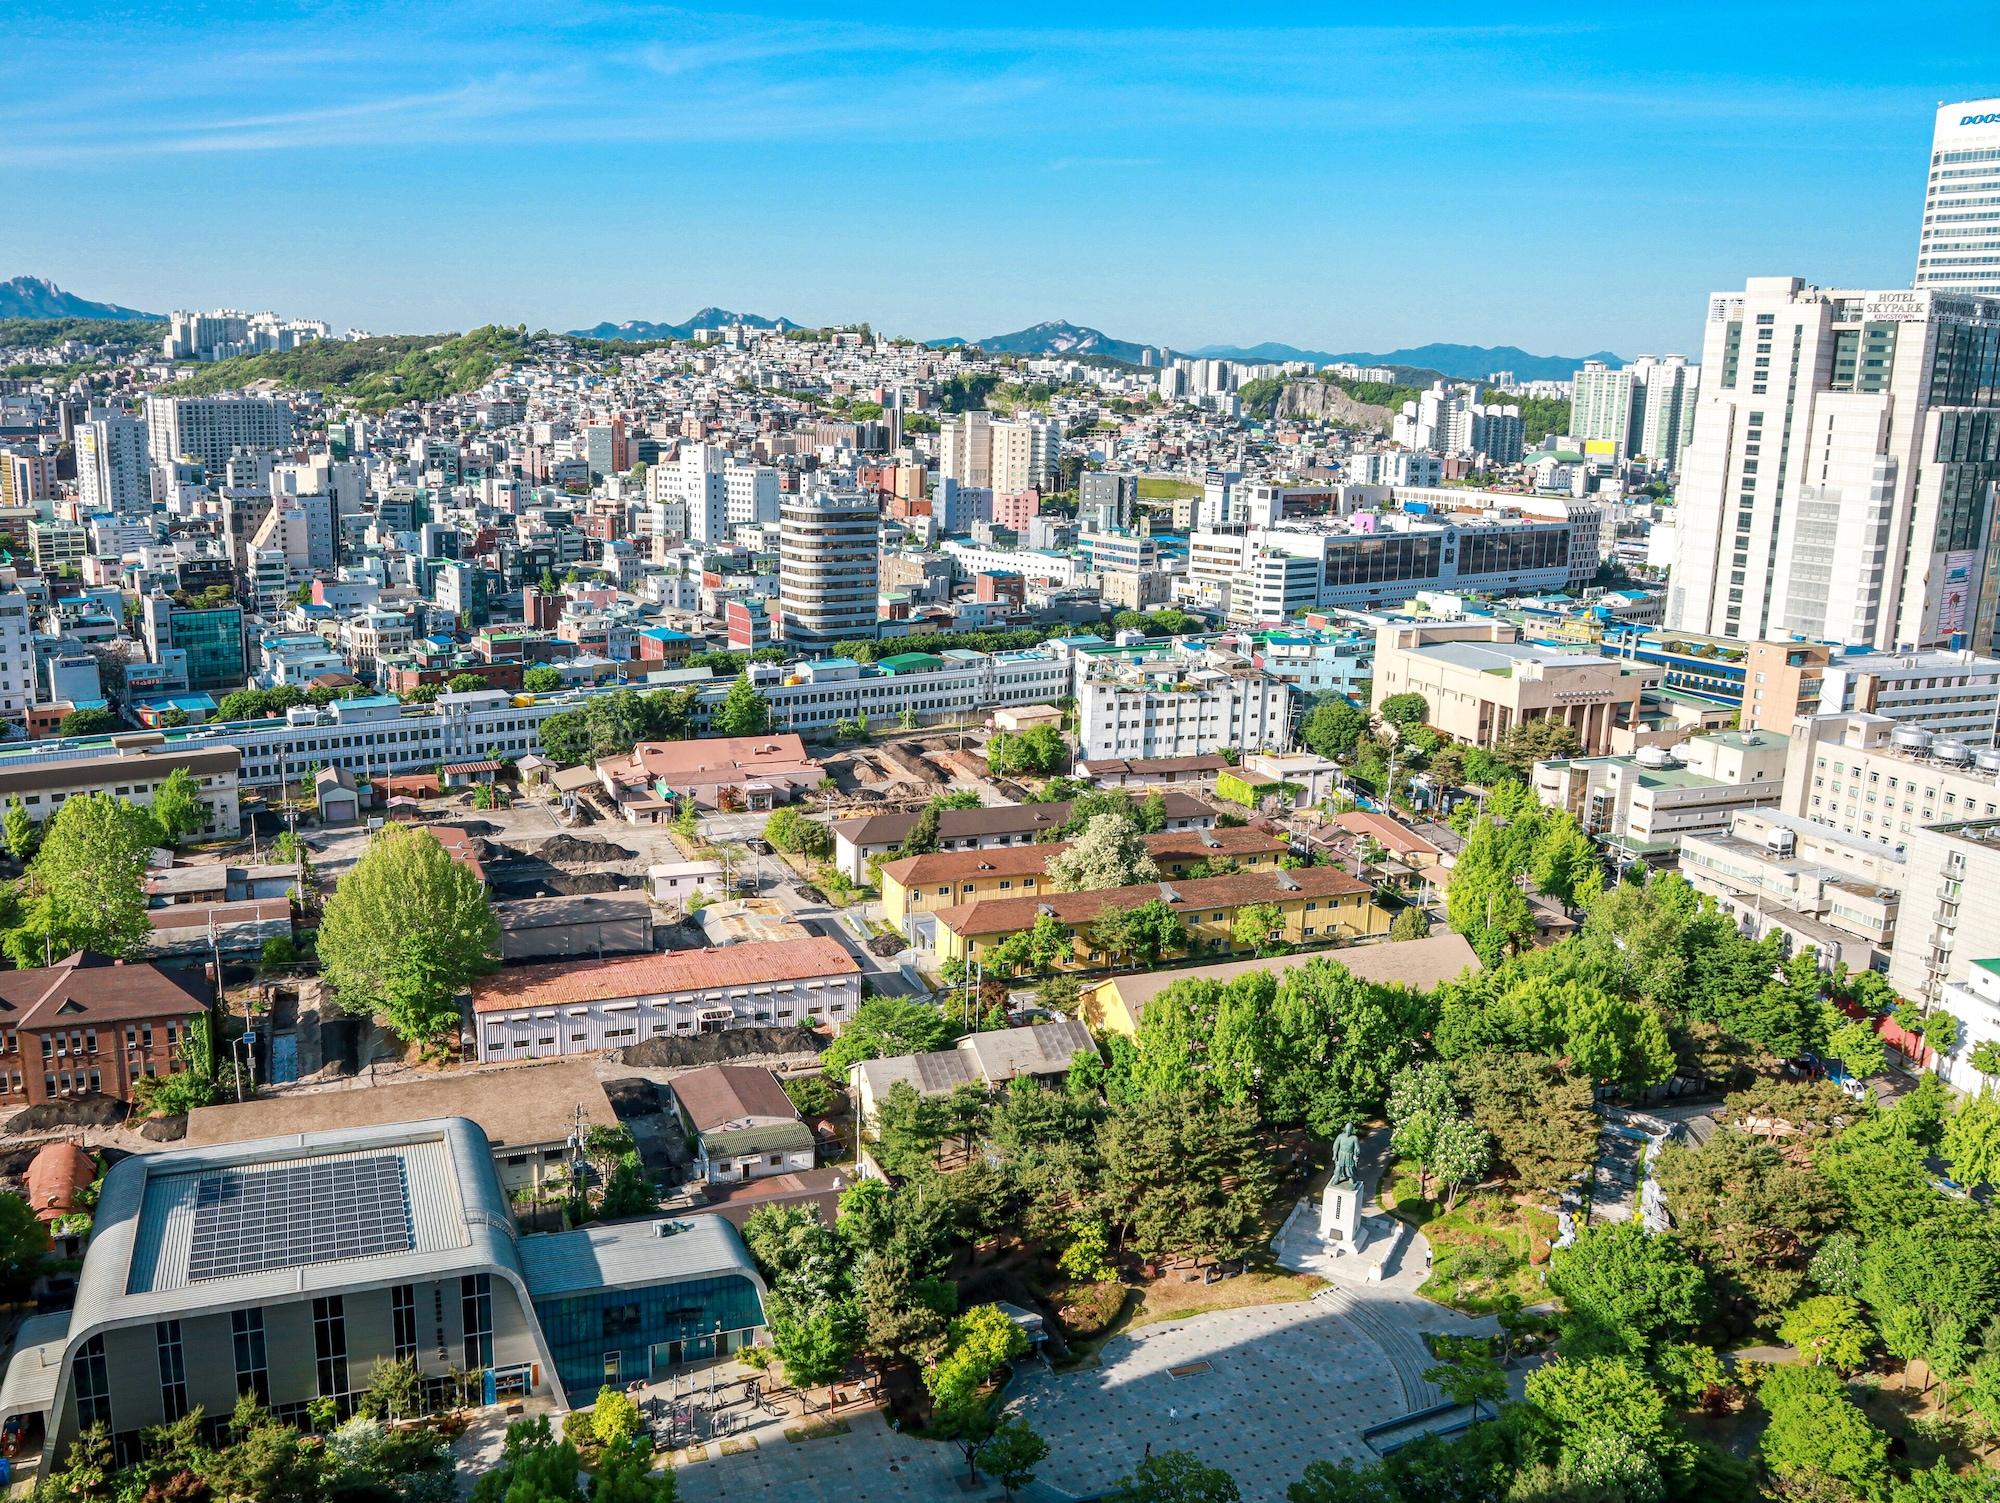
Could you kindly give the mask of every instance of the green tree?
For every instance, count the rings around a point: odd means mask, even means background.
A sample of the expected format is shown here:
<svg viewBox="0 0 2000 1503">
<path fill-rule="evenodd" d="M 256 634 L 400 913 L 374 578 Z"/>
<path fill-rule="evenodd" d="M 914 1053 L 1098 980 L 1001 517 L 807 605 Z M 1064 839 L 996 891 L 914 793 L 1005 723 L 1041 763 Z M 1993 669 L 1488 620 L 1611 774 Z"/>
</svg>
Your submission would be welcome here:
<svg viewBox="0 0 2000 1503">
<path fill-rule="evenodd" d="M 1126 926 L 1132 953 L 1149 964 L 1155 964 L 1167 955 L 1184 951 L 1188 943 L 1188 933 L 1182 916 L 1164 898 L 1154 898 L 1127 911 Z"/>
<path fill-rule="evenodd" d="M 326 981 L 342 1006 L 356 1012 L 381 1012 L 396 1035 L 407 1040 L 429 1040 L 453 1028 L 459 1016 L 457 993 L 497 965 L 500 930 L 483 883 L 468 868 L 453 860 L 430 832 L 394 825 L 384 829 L 326 900 L 317 948 Z"/>
<path fill-rule="evenodd" d="M 1769 1472 L 1803 1496 L 1828 1496 L 1826 1481 L 1843 1484 L 1865 1498 L 1878 1495 L 1887 1479 L 1887 1439 L 1848 1397 L 1843 1381 L 1830 1369 L 1817 1366 L 1782 1365 L 1772 1368 L 1757 1391 L 1770 1420 L 1759 1442 L 1759 1457 Z"/>
<path fill-rule="evenodd" d="M 1863 1366 L 1872 1343 L 1872 1331 L 1860 1303 L 1853 1299 L 1835 1295 L 1820 1295 L 1809 1297 L 1787 1311 L 1779 1325 L 1779 1338 L 1798 1349 L 1802 1357 L 1814 1364 L 1829 1366 L 1846 1373 Z"/>
<path fill-rule="evenodd" d="M 100 708 L 86 708 L 69 712 L 60 720 L 58 734 L 65 737 L 83 737 L 112 734 L 120 729 L 121 722 L 115 712 Z"/>
<path fill-rule="evenodd" d="M 537 730 L 538 740 L 544 754 L 551 760 L 565 767 L 577 766 L 591 759 L 590 733 L 580 711 L 563 711 L 545 718 Z"/>
<path fill-rule="evenodd" d="M 1237 948 L 1253 950 L 1260 955 L 1275 954 L 1284 948 L 1285 915 L 1276 903 L 1250 903 L 1236 909 L 1230 937 Z"/>
<path fill-rule="evenodd" d="M 144 871 L 156 831 L 144 813 L 104 792 L 68 798 L 47 825 L 40 848 L 28 867 L 22 887 L 23 923 L 5 936 L 7 954 L 17 966 L 32 967 L 81 950 L 127 959 L 141 950 L 152 932 L 145 916 Z"/>
<path fill-rule="evenodd" d="M 1602 862 L 1594 843 L 1565 809 L 1549 814 L 1542 822 L 1533 847 L 1529 871 L 1538 891 L 1570 906 L 1587 906 L 1586 899 L 1594 898 L 1602 889 L 1604 874 Z"/>
<path fill-rule="evenodd" d="M 178 845 L 189 836 L 207 827 L 210 822 L 210 812 L 200 797 L 200 785 L 184 766 L 171 772 L 155 793 L 150 808 L 151 815 L 171 843 Z"/>
<path fill-rule="evenodd" d="M 1566 1354 L 1623 1353 L 1642 1355 L 1660 1342 L 1679 1339 L 1698 1324 L 1707 1311 L 1708 1297 L 1701 1271 L 1673 1241 L 1650 1235 L 1638 1221 L 1597 1224 L 1582 1230 L 1568 1247 L 1556 1250 L 1551 1259 L 1547 1286 L 1564 1300 L 1563 1343 Z"/>
<path fill-rule="evenodd" d="M 810 818 L 799 805 L 785 805 L 771 812 L 765 828 L 765 838 L 776 848 L 814 862 L 828 860 L 833 854 L 834 840 L 831 832 L 824 823 Z"/>
<path fill-rule="evenodd" d="M 1377 707 L 1377 712 L 1384 721 L 1402 729 L 1426 723 L 1429 718 L 1429 704 L 1421 693 L 1409 692 L 1387 696 Z"/>
<path fill-rule="evenodd" d="M 828 1386 L 828 1407 L 833 1406 L 831 1385 L 843 1375 L 857 1347 L 859 1334 L 859 1311 L 847 1299 L 822 1299 L 805 1302 L 775 1290 L 766 1300 L 767 1321 L 773 1353 L 782 1362 L 787 1380 L 800 1391 L 802 1414 L 810 1389 Z"/>
<path fill-rule="evenodd" d="M 1157 881 L 1160 873 L 1134 820 L 1128 812 L 1095 815 L 1082 834 L 1045 864 L 1048 882 L 1058 892 L 1089 891 L 1123 887 Z"/>
<path fill-rule="evenodd" d="M 1390 925 L 1389 934 L 1390 941 L 1398 941 L 1427 938 L 1431 931 L 1431 920 L 1423 908 L 1413 904 L 1398 911 Z"/>
<path fill-rule="evenodd" d="M 17 796 L 9 799 L 4 812 L 4 834 L 7 851 L 19 861 L 26 862 L 33 854 L 39 842 L 39 826 Z"/>
<path fill-rule="evenodd" d="M 934 1051 L 947 1046 L 957 1034 L 939 1008 L 892 997 L 877 997 L 864 1001 L 820 1059 L 823 1070 L 838 1083 L 844 1081 L 848 1068 L 858 1061 Z"/>
<path fill-rule="evenodd" d="M 712 727 L 715 735 L 726 737 L 755 736 L 765 734 L 769 729 L 769 708 L 767 700 L 752 684 L 746 669 L 739 673 L 713 718 Z"/>
<path fill-rule="evenodd" d="M 1452 1061 L 1453 1078 L 1475 1124 L 1491 1137 L 1494 1154 L 1521 1186 L 1549 1195 L 1572 1182 L 1596 1158 L 1599 1122 L 1591 1109 L 1592 1094 L 1588 1082 L 1567 1074 L 1555 1061 L 1543 1056 L 1502 1051 L 1484 1051 Z"/>
<path fill-rule="evenodd" d="M 617 1449 L 629 1443 L 643 1428 L 643 1420 L 636 1404 L 622 1389 L 607 1384 L 601 1387 L 591 1409 L 591 1429 L 598 1443 L 608 1449 Z"/>
<path fill-rule="evenodd" d="M 1170 1450 L 1143 1458 L 1131 1475 L 1122 1480 L 1109 1496 L 1113 1503 L 1240 1503 L 1240 1489 L 1227 1472 L 1200 1462 L 1190 1451 Z"/>
<path fill-rule="evenodd" d="M 1247 1107 L 1218 1102 L 1195 1088 L 1177 1095 L 1117 1104 L 1106 1117 L 1097 1138 L 1102 1170 L 1098 1208 L 1124 1244 L 1147 1259 L 1243 1256 L 1266 1239 L 1261 1216 L 1273 1187 L 1272 1164 L 1258 1136 L 1255 1113 Z"/>
<path fill-rule="evenodd" d="M 1662 1475 L 1677 1475 L 1686 1466 L 1690 1452 L 1660 1390 L 1634 1359 L 1620 1354 L 1563 1359 L 1530 1372 L 1526 1383 L 1527 1429 L 1554 1453 L 1553 1472 L 1564 1489 L 1553 1496 L 1638 1499 L 1660 1497 Z"/>
<path fill-rule="evenodd" d="M 1021 733 L 998 732 L 989 738 L 984 754 L 990 771 L 999 777 L 1017 777 L 1025 775 L 1057 776 L 1068 768 L 1069 750 L 1059 730 L 1049 725 L 1036 725 Z"/>
<path fill-rule="evenodd" d="M 1517 722 L 1497 739 L 1493 755 L 1525 778 L 1536 762 L 1575 756 L 1581 749 L 1581 742 L 1575 730 L 1564 721 L 1553 716 L 1545 715 Z"/>
<path fill-rule="evenodd" d="M 1826 1024 L 1826 1039 L 1821 1051 L 1824 1057 L 1842 1065 L 1848 1074 L 1858 1079 L 1867 1079 L 1884 1073 L 1887 1068 L 1887 1048 L 1871 1019 L 1853 1020 L 1829 1003 L 1824 1005 Z"/>
<path fill-rule="evenodd" d="M 522 678 L 522 689 L 529 693 L 538 694 L 555 693 L 563 687 L 562 674 L 553 667 L 537 666 L 524 671 Z"/>
<path fill-rule="evenodd" d="M 509 1424 L 499 1464 L 479 1476 L 471 1491 L 472 1503 L 581 1503 L 584 1496 L 578 1480 L 581 1473 L 581 1459 L 574 1445 L 555 1436 L 546 1415 Z"/>
<path fill-rule="evenodd" d="M 1494 1353 L 1491 1339 L 1484 1337 L 1459 1337 L 1446 1335 L 1435 1338 L 1437 1363 L 1423 1371 L 1423 1380 L 1437 1385 L 1452 1402 L 1463 1405 L 1498 1402 L 1507 1395 L 1506 1377 Z"/>
<path fill-rule="evenodd" d="M 969 1485 L 977 1481 L 976 1460 L 981 1447 L 996 1433 L 995 1420 L 985 1390 L 999 1368 L 1027 1350 L 1027 1334 L 995 1304 L 976 1305 L 951 1322 L 946 1353 L 923 1374 L 932 1401 L 935 1425 L 959 1445 L 967 1460 Z"/>
<path fill-rule="evenodd" d="M 941 810 L 934 804 L 927 804 L 919 812 L 915 822 L 897 849 L 897 856 L 903 858 L 934 853 L 939 849 L 941 818 Z"/>
<path fill-rule="evenodd" d="M 1669 1145 L 1656 1156 L 1652 1172 L 1673 1215 L 1679 1239 L 1716 1280 L 1724 1296 L 1745 1299 L 1768 1311 L 1790 1303 L 1802 1286 L 1813 1247 L 1838 1219 L 1838 1207 L 1823 1177 L 1811 1163 L 1789 1159 L 1774 1146 L 1724 1124 L 1700 1146 Z"/>
<path fill-rule="evenodd" d="M 1942 1145 L 1944 1156 L 1951 1167 L 1952 1178 L 1961 1185 L 1975 1187 L 1984 1184 L 2000 1184 L 2000 1095 L 1989 1091 L 1962 1102 L 1945 1123 Z"/>
<path fill-rule="evenodd" d="M 977 1449 L 975 1466 L 999 1480 L 1007 1498 L 1011 1499 L 1016 1491 L 1034 1480 L 1035 1470 L 1049 1454 L 1048 1442 L 1023 1420 L 1013 1419 L 1001 1423 Z"/>
<path fill-rule="evenodd" d="M 1338 695 L 1320 698 L 1301 721 L 1299 733 L 1301 741 L 1318 756 L 1331 760 L 1342 760 L 1352 755 L 1358 742 L 1368 729 L 1368 713 Z"/>
<path fill-rule="evenodd" d="M 39 1222 L 33 1209 L 21 1195 L 0 1192 L 0 1287 L 18 1294 L 24 1292 L 34 1275 L 48 1256 L 49 1246 L 46 1228 Z"/>
<path fill-rule="evenodd" d="M 1531 943 L 1535 933 L 1533 910 L 1513 879 L 1524 868 L 1524 858 L 1510 849 L 1510 840 L 1491 818 L 1480 818 L 1473 825 L 1451 873 L 1446 892 L 1447 919 L 1452 929 L 1466 938 L 1487 966 L 1497 966 L 1507 955 Z"/>
<path fill-rule="evenodd" d="M 1418 1167 L 1420 1194 L 1428 1200 L 1432 1167 L 1444 1124 L 1461 1114 L 1447 1066 L 1435 1062 L 1406 1067 L 1392 1079 L 1387 1100 L 1387 1117 L 1392 1131 L 1392 1145 L 1398 1156 Z"/>
</svg>

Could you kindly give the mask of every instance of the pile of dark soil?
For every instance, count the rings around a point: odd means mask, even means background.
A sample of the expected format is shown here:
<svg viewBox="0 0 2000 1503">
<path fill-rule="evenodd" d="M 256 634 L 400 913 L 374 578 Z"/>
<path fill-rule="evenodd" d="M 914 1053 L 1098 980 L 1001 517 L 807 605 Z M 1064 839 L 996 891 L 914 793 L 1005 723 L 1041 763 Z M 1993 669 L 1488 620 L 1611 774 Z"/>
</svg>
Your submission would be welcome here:
<svg viewBox="0 0 2000 1503">
<path fill-rule="evenodd" d="M 750 1057 L 823 1052 L 828 1039 L 810 1028 L 766 1026 L 730 1029 L 725 1032 L 664 1037 L 642 1041 L 623 1050 L 619 1058 L 628 1066 L 648 1068 L 685 1068 L 724 1063 Z"/>
<path fill-rule="evenodd" d="M 638 853 L 609 841 L 583 839 L 563 832 L 546 840 L 531 853 L 536 859 L 566 866 L 587 866 L 633 860 Z"/>
</svg>

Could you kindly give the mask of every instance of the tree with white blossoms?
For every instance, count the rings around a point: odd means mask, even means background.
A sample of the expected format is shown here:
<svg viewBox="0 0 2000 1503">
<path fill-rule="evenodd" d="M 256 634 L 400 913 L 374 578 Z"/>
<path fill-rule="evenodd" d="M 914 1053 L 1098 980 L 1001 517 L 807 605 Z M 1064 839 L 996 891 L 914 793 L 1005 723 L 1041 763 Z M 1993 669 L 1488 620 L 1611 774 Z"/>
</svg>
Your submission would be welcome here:
<svg viewBox="0 0 2000 1503">
<path fill-rule="evenodd" d="M 1045 873 L 1052 889 L 1062 892 L 1093 891 L 1157 881 L 1160 873 L 1133 818 L 1124 814 L 1108 813 L 1095 816 L 1071 845 L 1048 861 Z"/>
<path fill-rule="evenodd" d="M 1433 1062 L 1410 1066 L 1398 1072 L 1391 1084 L 1386 1108 L 1395 1152 L 1417 1165 L 1421 1195 L 1428 1200 L 1433 1176 L 1446 1186 L 1453 1200 L 1459 1186 L 1476 1181 L 1484 1173 L 1491 1156 L 1488 1137 L 1463 1111 L 1453 1090 L 1447 1066 Z"/>
</svg>

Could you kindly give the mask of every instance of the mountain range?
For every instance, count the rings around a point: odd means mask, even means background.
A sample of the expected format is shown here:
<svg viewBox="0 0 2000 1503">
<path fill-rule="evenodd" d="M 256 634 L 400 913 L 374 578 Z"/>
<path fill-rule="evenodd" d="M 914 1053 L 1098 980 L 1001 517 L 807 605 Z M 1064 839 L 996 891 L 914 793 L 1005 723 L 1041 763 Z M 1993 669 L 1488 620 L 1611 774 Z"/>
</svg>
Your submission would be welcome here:
<svg viewBox="0 0 2000 1503">
<path fill-rule="evenodd" d="M 686 340 L 698 332 L 716 330 L 738 322 L 752 328 L 787 331 L 801 326 L 783 317 L 773 319 L 753 314 L 742 314 L 712 306 L 704 308 L 681 324 L 658 323 L 644 320 L 630 320 L 618 323 L 602 322 L 592 328 L 567 331 L 573 336 L 618 341 L 653 341 Z"/>
<path fill-rule="evenodd" d="M 141 311 L 114 304 L 89 300 L 63 290 L 46 278 L 18 276 L 0 282 L 0 319 L 66 319 L 71 318 L 114 321 L 163 321 L 164 315 Z"/>
<path fill-rule="evenodd" d="M 1316 364 L 1345 363 L 1391 367 L 1475 380 L 1500 370 L 1511 371 L 1518 380 L 1569 380 L 1585 360 L 1600 360 L 1617 369 L 1626 362 L 1608 351 L 1577 357 L 1536 355 L 1512 346 L 1491 347 L 1442 343 L 1378 352 L 1330 352 L 1305 349 L 1276 341 L 1247 346 L 1215 345 L 1173 352 L 1181 356 L 1263 363 L 1306 361 Z M 1011 333 L 973 340 L 953 339 L 928 341 L 935 348 L 972 344 L 988 352 L 1024 355 L 1097 355 L 1136 364 L 1149 347 L 1157 353 L 1161 346 L 1121 340 L 1090 327 L 1054 319 Z"/>
</svg>

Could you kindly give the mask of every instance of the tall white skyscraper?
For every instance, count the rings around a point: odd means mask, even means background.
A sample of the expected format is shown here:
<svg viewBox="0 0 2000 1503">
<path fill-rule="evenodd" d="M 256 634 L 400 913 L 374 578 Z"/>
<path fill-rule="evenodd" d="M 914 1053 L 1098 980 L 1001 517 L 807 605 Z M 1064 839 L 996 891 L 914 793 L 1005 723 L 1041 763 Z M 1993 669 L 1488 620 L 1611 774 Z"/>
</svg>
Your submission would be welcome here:
<svg viewBox="0 0 2000 1503">
<path fill-rule="evenodd" d="M 1996 605 L 1995 484 L 2000 478 L 2000 300 L 1905 290 L 1872 292 L 1815 288 L 1796 278 L 1768 277 L 1711 297 L 1705 330 L 1698 411 L 1677 490 L 1676 552 L 1666 618 L 1671 627 L 1749 641 L 1787 634 L 1884 649 L 1942 643 L 1961 633 L 1982 650 L 1993 643 Z"/>
<path fill-rule="evenodd" d="M 152 499 L 147 422 L 142 418 L 111 409 L 93 407 L 86 422 L 77 428 L 76 445 L 79 492 L 85 512 L 140 516 L 150 511 Z"/>
<path fill-rule="evenodd" d="M 1936 114 L 1914 286 L 1949 292 L 2000 296 L 2000 97 L 1940 105 Z"/>
</svg>

